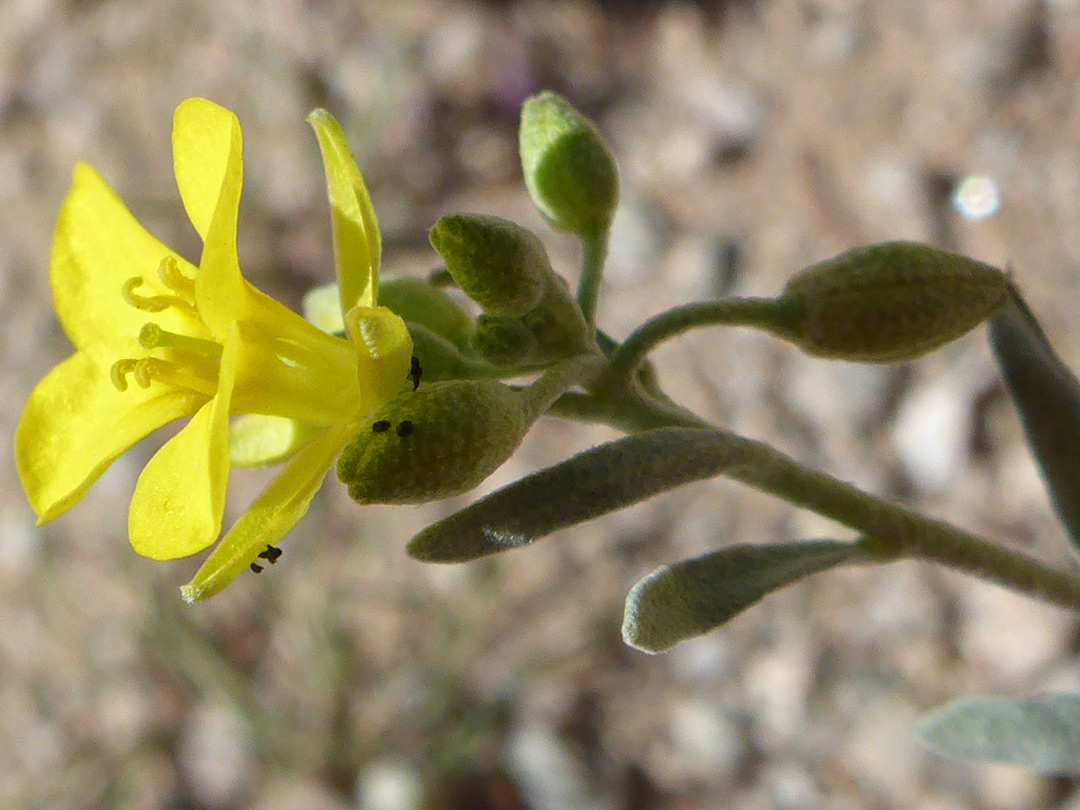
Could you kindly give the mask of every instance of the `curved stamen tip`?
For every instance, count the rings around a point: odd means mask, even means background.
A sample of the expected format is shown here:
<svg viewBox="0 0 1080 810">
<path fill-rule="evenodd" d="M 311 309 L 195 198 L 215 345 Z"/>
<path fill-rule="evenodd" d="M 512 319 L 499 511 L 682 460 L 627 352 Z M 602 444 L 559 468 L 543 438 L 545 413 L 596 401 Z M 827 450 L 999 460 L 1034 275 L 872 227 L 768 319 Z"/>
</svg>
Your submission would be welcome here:
<svg viewBox="0 0 1080 810">
<path fill-rule="evenodd" d="M 135 370 L 138 361 L 133 359 L 125 359 L 114 362 L 110 370 L 110 377 L 113 384 L 119 392 L 127 391 L 128 385 L 126 377 Z"/>
<path fill-rule="evenodd" d="M 121 291 L 124 301 L 131 306 L 142 311 L 153 313 L 160 312 L 171 307 L 177 307 L 192 311 L 196 306 L 180 295 L 143 296 L 138 294 L 134 291 L 144 283 L 144 277 L 136 276 L 128 279 L 124 284 Z"/>
<path fill-rule="evenodd" d="M 194 307 L 195 303 L 195 282 L 182 272 L 175 257 L 167 254 L 161 261 L 158 270 L 159 277 L 164 285 L 174 292 L 188 304 Z"/>
</svg>

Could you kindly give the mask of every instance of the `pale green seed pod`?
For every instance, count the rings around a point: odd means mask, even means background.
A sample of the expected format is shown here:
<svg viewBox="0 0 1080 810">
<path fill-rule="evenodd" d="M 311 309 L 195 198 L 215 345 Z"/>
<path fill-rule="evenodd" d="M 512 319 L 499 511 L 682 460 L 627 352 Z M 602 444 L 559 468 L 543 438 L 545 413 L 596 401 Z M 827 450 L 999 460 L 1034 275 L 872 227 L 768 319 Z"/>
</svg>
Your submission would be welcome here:
<svg viewBox="0 0 1080 810">
<path fill-rule="evenodd" d="M 436 251 L 442 256 L 448 271 L 460 288 L 489 314 L 512 317 L 521 315 L 531 310 L 541 301 L 553 272 L 545 249 L 535 234 L 511 221 L 495 216 L 464 214 L 455 214 L 441 217 L 429 231 L 429 240 Z"/>
<path fill-rule="evenodd" d="M 777 332 L 797 344 L 805 353 L 826 358 L 865 362 L 891 362 L 908 360 L 953 341 L 997 312 L 1007 300 L 1008 276 L 1001 270 L 967 257 L 911 242 L 887 242 L 854 249 L 805 269 L 788 283 L 777 302 L 779 321 Z"/>
<path fill-rule="evenodd" d="M 341 453 L 337 464 L 338 478 L 348 486 L 350 496 L 359 503 L 417 503 L 454 496 L 473 489 L 510 457 L 519 445 L 534 417 L 521 393 L 493 380 L 457 380 L 437 383 L 395 397 L 371 415 Z"/>
<path fill-rule="evenodd" d="M 585 237 L 594 237 L 604 233 L 610 225 L 618 201 L 618 171 L 613 157 L 593 125 L 563 98 L 551 92 L 544 92 L 527 100 L 523 106 L 519 134 L 519 147 L 526 186 L 537 208 L 554 227 Z"/>
</svg>

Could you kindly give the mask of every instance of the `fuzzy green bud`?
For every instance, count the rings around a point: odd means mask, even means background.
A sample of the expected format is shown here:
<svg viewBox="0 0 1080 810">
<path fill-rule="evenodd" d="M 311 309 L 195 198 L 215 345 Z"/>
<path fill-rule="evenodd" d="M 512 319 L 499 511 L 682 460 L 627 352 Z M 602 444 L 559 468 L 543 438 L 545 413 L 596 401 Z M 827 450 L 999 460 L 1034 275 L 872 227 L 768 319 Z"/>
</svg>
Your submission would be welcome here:
<svg viewBox="0 0 1080 810">
<path fill-rule="evenodd" d="M 563 98 L 551 92 L 544 92 L 527 100 L 523 106 L 519 134 L 519 147 L 526 186 L 537 208 L 554 227 L 583 236 L 594 236 L 604 233 L 610 225 L 618 200 L 618 173 L 614 158 L 592 124 Z"/>
<path fill-rule="evenodd" d="M 530 329 L 519 319 L 485 315 L 481 315 L 477 320 L 471 341 L 474 349 L 488 361 L 499 367 L 510 368 L 528 363 L 533 357 L 537 348 L 537 341 Z"/>
<path fill-rule="evenodd" d="M 460 348 L 466 348 L 472 328 L 470 316 L 446 293 L 424 280 L 410 277 L 388 277 L 384 275 L 380 282 L 379 303 L 393 311 L 408 322 L 420 324 Z"/>
<path fill-rule="evenodd" d="M 530 231 L 506 219 L 488 215 L 457 214 L 441 217 L 429 231 L 429 241 L 444 260 L 447 270 L 461 289 L 488 313 L 503 316 L 519 316 L 534 308 L 542 298 L 552 271 L 545 249 L 537 236 Z"/>
<path fill-rule="evenodd" d="M 373 413 L 343 450 L 337 464 L 338 478 L 348 486 L 350 496 L 359 503 L 417 503 L 449 497 L 471 490 L 508 459 L 520 443 L 534 418 L 522 394 L 494 380 L 456 380 L 436 383 L 393 398 Z"/>
<path fill-rule="evenodd" d="M 776 331 L 797 344 L 805 353 L 826 358 L 866 362 L 893 362 L 911 359 L 956 339 L 997 312 L 1007 300 L 1008 278 L 1001 270 L 967 257 L 911 242 L 887 242 L 854 249 L 807 268 L 791 280 L 776 303 L 780 322 Z"/>
</svg>

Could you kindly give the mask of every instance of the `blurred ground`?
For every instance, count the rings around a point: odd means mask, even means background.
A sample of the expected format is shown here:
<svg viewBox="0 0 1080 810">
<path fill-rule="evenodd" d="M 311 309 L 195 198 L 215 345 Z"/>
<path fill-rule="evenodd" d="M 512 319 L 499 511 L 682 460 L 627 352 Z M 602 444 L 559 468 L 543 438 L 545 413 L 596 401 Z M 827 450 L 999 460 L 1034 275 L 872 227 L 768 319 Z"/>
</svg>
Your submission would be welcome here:
<svg viewBox="0 0 1080 810">
<path fill-rule="evenodd" d="M 699 485 L 488 563 L 439 569 L 408 560 L 401 548 L 416 529 L 468 499 L 424 508 L 358 509 L 331 478 L 274 570 L 244 579 L 205 606 L 186 608 L 177 597 L 195 562 L 156 563 L 136 557 L 125 540 L 126 501 L 155 439 L 122 458 L 69 515 L 37 529 L 9 460 L 0 469 L 0 808 L 325 808 L 477 810 L 764 808 L 971 810 L 1080 807 L 1076 786 L 1007 768 L 954 765 L 923 752 L 909 733 L 918 713 L 953 696 L 1080 688 L 1077 634 L 1066 614 L 915 563 L 826 574 L 776 595 L 726 627 L 661 658 L 624 648 L 618 631 L 625 591 L 655 566 L 723 544 L 839 535 L 837 528 L 726 481 Z M 305 289 L 332 277 L 328 220 L 317 149 L 303 116 L 317 104 L 334 110 L 348 130 L 386 231 L 386 268 L 423 274 L 436 264 L 424 234 L 438 214 L 462 209 L 503 214 L 538 229 L 566 274 L 574 275 L 574 245 L 544 229 L 521 188 L 514 130 L 521 99 L 543 87 L 561 91 L 596 120 L 620 158 L 624 195 L 600 319 L 616 337 L 667 305 L 719 294 L 774 294 L 794 270 L 857 244 L 897 237 L 924 240 L 1012 268 L 1063 357 L 1080 367 L 1080 106 L 1080 5 L 1075 0 L 882 3 L 834 0 L 699 3 L 210 2 L 6 0 L 0 7 L 0 369 L 5 443 L 31 386 L 70 350 L 51 312 L 46 271 L 52 224 L 76 160 L 93 163 L 155 234 L 194 258 L 198 248 L 171 181 L 171 111 L 182 98 L 202 94 L 238 112 L 247 142 L 240 254 L 249 279 L 295 306 Z M 860 485 L 1066 565 L 1065 548 L 979 331 L 911 366 L 867 368 L 813 361 L 755 334 L 704 330 L 664 348 L 655 358 L 672 393 L 709 417 Z M 485 490 L 613 435 L 605 430 L 542 424 Z M 989 177 L 1001 198 L 998 212 L 977 220 L 954 205 L 954 195 L 968 176 Z M 266 477 L 234 475 L 234 515 L 256 494 Z"/>
</svg>

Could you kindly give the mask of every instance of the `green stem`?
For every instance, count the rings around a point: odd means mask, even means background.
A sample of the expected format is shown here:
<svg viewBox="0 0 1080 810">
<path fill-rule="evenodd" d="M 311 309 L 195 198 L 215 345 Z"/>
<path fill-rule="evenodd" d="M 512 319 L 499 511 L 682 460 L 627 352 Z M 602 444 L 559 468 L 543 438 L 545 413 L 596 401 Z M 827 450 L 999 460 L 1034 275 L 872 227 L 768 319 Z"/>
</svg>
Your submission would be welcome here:
<svg viewBox="0 0 1080 810">
<path fill-rule="evenodd" d="M 780 336 L 786 335 L 786 307 L 776 299 L 760 298 L 730 298 L 716 301 L 693 303 L 674 308 L 648 320 L 632 333 L 612 354 L 609 378 L 614 387 L 626 387 L 642 358 L 659 344 L 692 328 L 707 326 L 746 326 L 764 329 Z"/>
<path fill-rule="evenodd" d="M 586 394 L 567 394 L 558 400 L 550 412 L 554 415 L 609 424 L 631 432 L 667 427 L 689 427 L 701 430 L 701 443 L 719 445 L 730 460 L 722 474 L 849 526 L 867 537 L 858 542 L 880 562 L 909 558 L 935 562 L 1007 587 L 1018 592 L 1080 612 L 1080 577 L 1073 573 L 1054 570 L 1020 551 L 997 546 L 951 525 L 881 499 L 825 473 L 808 468 L 766 444 L 708 426 L 694 414 L 630 393 L 605 399 Z"/>
<path fill-rule="evenodd" d="M 608 250 L 608 232 L 606 229 L 601 232 L 581 237 L 582 245 L 582 263 L 577 295 L 578 303 L 586 321 L 591 330 L 595 330 L 595 317 L 599 293 L 599 287 Z"/>
<path fill-rule="evenodd" d="M 529 414 L 528 421 L 532 422 L 545 412 L 571 388 L 580 385 L 587 385 L 594 381 L 606 368 L 606 361 L 600 354 L 575 357 L 558 363 L 549 368 L 541 377 L 523 389 Z"/>
</svg>

